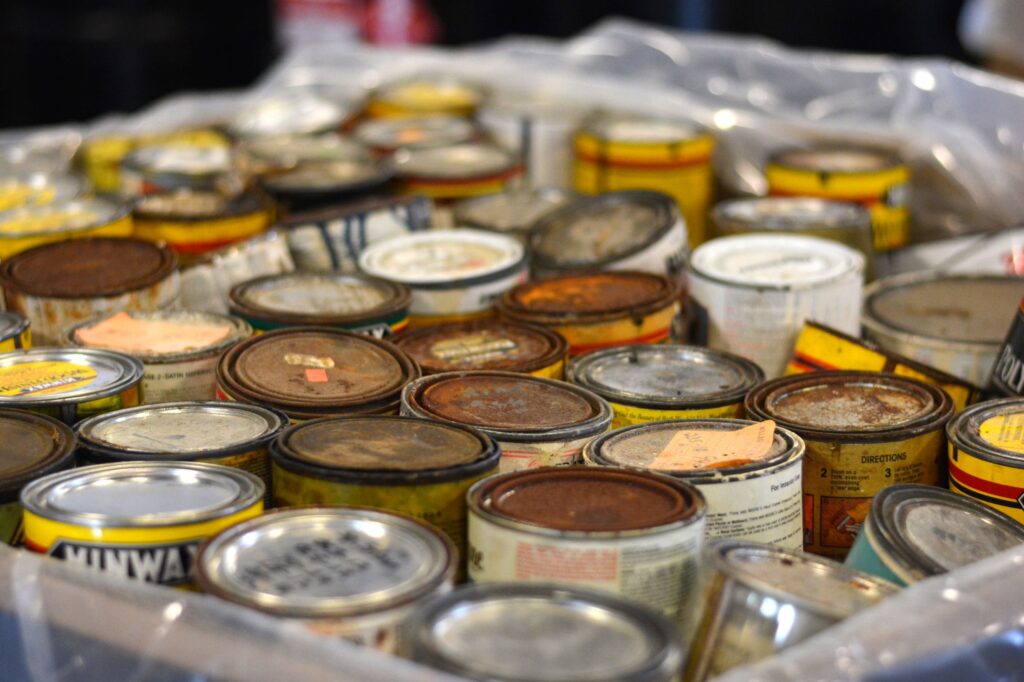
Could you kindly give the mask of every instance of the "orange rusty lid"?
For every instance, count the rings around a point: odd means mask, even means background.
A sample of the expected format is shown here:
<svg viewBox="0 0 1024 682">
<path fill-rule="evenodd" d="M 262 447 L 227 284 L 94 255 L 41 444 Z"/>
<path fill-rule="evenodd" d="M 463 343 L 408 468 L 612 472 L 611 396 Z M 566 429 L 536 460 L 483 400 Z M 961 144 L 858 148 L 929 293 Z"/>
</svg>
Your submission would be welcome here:
<svg viewBox="0 0 1024 682">
<path fill-rule="evenodd" d="M 497 306 L 500 314 L 518 321 L 556 323 L 576 319 L 597 320 L 629 314 L 644 315 L 674 304 L 679 292 L 675 283 L 665 276 L 629 271 L 609 271 L 565 276 L 521 284 L 503 295 Z"/>
</svg>

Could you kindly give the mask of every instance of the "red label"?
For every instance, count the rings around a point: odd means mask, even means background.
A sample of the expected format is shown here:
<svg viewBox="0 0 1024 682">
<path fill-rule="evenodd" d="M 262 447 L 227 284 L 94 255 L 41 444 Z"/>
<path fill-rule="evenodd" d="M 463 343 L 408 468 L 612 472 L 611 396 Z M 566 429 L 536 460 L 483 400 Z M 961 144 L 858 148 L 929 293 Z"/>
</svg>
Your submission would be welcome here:
<svg viewBox="0 0 1024 682">
<path fill-rule="evenodd" d="M 326 370 L 321 368 L 312 368 L 304 370 L 307 382 L 314 383 L 326 383 L 328 379 Z"/>
</svg>

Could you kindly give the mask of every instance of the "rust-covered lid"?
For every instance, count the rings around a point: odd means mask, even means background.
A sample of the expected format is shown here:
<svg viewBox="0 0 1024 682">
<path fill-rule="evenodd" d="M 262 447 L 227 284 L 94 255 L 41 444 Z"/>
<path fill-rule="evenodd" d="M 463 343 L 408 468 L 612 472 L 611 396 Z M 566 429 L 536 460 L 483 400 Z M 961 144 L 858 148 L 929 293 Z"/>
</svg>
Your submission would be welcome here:
<svg viewBox="0 0 1024 682">
<path fill-rule="evenodd" d="M 505 293 L 497 305 L 500 313 L 511 318 L 529 321 L 559 321 L 567 319 L 613 316 L 629 312 L 639 316 L 673 304 L 678 292 L 676 285 L 667 277 L 642 272 L 616 271 L 573 275 L 525 283 Z"/>
<path fill-rule="evenodd" d="M 177 261 L 172 251 L 163 246 L 135 238 L 90 238 L 51 243 L 24 251 L 0 265 L 0 285 L 11 290 L 35 296 L 59 298 L 89 298 L 113 296 L 149 287 L 168 277 L 176 269 Z"/>
<path fill-rule="evenodd" d="M 21 410 L 0 408 L 0 504 L 6 503 L 9 496 L 16 496 L 18 491 L 27 482 L 43 475 L 70 465 L 76 439 L 69 427 L 56 420 L 40 414 Z"/>
<path fill-rule="evenodd" d="M 421 328 L 402 333 L 394 342 L 417 362 L 426 374 L 460 370 L 499 370 L 519 372 L 533 372 L 550 366 L 566 358 L 567 342 L 558 334 L 539 326 L 501 320 L 483 320 Z"/>
</svg>

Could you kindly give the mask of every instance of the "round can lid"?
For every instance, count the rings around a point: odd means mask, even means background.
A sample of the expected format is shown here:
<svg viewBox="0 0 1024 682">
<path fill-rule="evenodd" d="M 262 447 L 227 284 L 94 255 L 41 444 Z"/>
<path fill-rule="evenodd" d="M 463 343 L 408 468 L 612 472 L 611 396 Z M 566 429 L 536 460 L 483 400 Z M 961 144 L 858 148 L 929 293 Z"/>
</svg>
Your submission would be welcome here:
<svg viewBox="0 0 1024 682">
<path fill-rule="evenodd" d="M 0 211 L 6 211 L 20 207 L 39 206 L 56 203 L 61 204 L 85 194 L 89 187 L 84 178 L 75 175 L 37 171 L 6 174 L 0 168 Z"/>
<path fill-rule="evenodd" d="M 454 549 L 440 532 L 410 518 L 372 509 L 325 507 L 278 510 L 238 524 L 213 537 L 201 548 L 197 561 L 198 580 L 203 590 L 252 607 L 280 615 L 307 617 L 341 617 L 388 610 L 434 592 L 452 580 L 455 567 Z"/>
<path fill-rule="evenodd" d="M 85 402 L 118 393 L 138 383 L 143 375 L 143 364 L 133 357 L 111 351 L 95 349 L 73 349 L 38 348 L 0 353 L 0 405 L 12 407 Z"/>
<path fill-rule="evenodd" d="M 848 146 L 818 146 L 807 150 L 797 149 L 785 150 L 774 155 L 771 160 L 772 164 L 818 173 L 868 173 L 886 170 L 902 165 L 901 161 L 890 152 L 873 148 Z"/>
<path fill-rule="evenodd" d="M 349 158 L 341 160 L 303 162 L 294 167 L 265 175 L 261 179 L 262 184 L 271 191 L 290 192 L 317 192 L 345 188 L 353 188 L 384 183 L 391 177 L 391 170 L 387 163 L 372 159 Z"/>
<path fill-rule="evenodd" d="M 68 427 L 55 419 L 32 412 L 0 408 L 0 493 L 19 490 L 28 481 L 70 462 L 74 450 L 75 436 Z"/>
<path fill-rule="evenodd" d="M 579 196 L 573 192 L 558 188 L 549 187 L 545 188 L 520 188 L 463 200 L 457 203 L 454 210 L 455 223 L 495 232 L 522 234 L 528 232 L 535 223 L 561 208 L 577 200 Z"/>
<path fill-rule="evenodd" d="M 229 125 L 229 129 L 232 134 L 241 137 L 257 137 L 288 134 L 296 135 L 316 133 L 340 126 L 349 113 L 344 107 L 308 92 L 292 92 L 287 95 L 266 96 L 247 106 Z"/>
<path fill-rule="evenodd" d="M 947 426 L 947 434 L 950 441 L 955 447 L 968 449 L 972 455 L 999 462 L 1012 467 L 1020 467 L 1024 461 L 1024 398 L 1007 398 L 982 402 L 968 407 L 956 415 Z"/>
<path fill-rule="evenodd" d="M 689 140 L 702 134 L 702 130 L 692 122 L 679 119 L 657 118 L 603 113 L 597 115 L 587 122 L 585 129 L 596 137 L 613 142 L 649 144 L 671 144 Z"/>
<path fill-rule="evenodd" d="M 367 158 L 368 152 L 363 145 L 335 133 L 326 133 L 318 135 L 303 135 L 279 134 L 257 137 L 245 140 L 242 146 L 249 155 L 263 161 L 277 165 L 289 166 L 306 162 L 327 161 L 340 161 Z"/>
<path fill-rule="evenodd" d="M 410 293 L 403 285 L 361 276 L 336 273 L 287 273 L 250 280 L 234 287 L 230 293 L 231 303 L 243 314 L 249 313 L 270 315 L 277 319 L 363 319 L 391 313 L 409 305 Z"/>
<path fill-rule="evenodd" d="M 54 202 L 43 205 L 21 207 L 0 213 L 0 238 L 18 239 L 30 236 L 60 232 L 72 232 L 86 230 L 115 222 L 128 214 L 128 209 L 124 206 L 101 198 L 82 198 Z"/>
<path fill-rule="evenodd" d="M 561 336 L 543 327 L 492 319 L 443 325 L 406 331 L 393 341 L 419 364 L 425 374 L 465 370 L 537 371 L 563 359 L 567 352 L 567 344 Z"/>
<path fill-rule="evenodd" d="M 511 313 L 569 316 L 593 314 L 608 314 L 626 311 L 638 311 L 653 306 L 669 305 L 674 299 L 676 290 L 667 278 L 649 273 L 617 271 L 562 276 L 523 284 L 506 293 L 501 302 L 502 309 Z"/>
<path fill-rule="evenodd" d="M 173 190 L 145 195 L 136 200 L 133 210 L 134 216 L 138 219 L 189 221 L 214 220 L 262 212 L 269 212 L 269 202 L 252 192 L 246 192 L 230 197 L 214 191 L 185 188 L 178 188 Z"/>
<path fill-rule="evenodd" d="M 447 75 L 418 75 L 396 80 L 383 84 L 373 95 L 373 99 L 388 102 L 407 110 L 424 112 L 439 111 L 451 109 L 464 110 L 475 108 L 484 97 L 484 92 L 479 86 Z"/>
<path fill-rule="evenodd" d="M 487 177 L 511 171 L 517 167 L 519 161 L 513 153 L 495 144 L 484 142 L 477 142 L 443 146 L 400 150 L 395 156 L 396 171 L 400 177 L 447 180 L 460 179 L 471 180 L 480 177 Z"/>
<path fill-rule="evenodd" d="M 352 133 L 354 138 L 368 146 L 381 149 L 417 148 L 458 144 L 472 140 L 478 133 L 476 125 L 469 119 L 453 116 L 429 116 L 431 117 L 410 118 L 370 119 L 358 125 Z"/>
<path fill-rule="evenodd" d="M 807 229 L 871 229 L 871 213 L 861 205 L 850 202 L 840 202 L 808 197 L 760 197 L 729 200 L 717 204 L 713 210 L 713 221 L 719 225 L 735 225 L 763 230 L 796 231 Z"/>
<path fill-rule="evenodd" d="M 157 174 L 175 174 L 193 176 L 206 176 L 231 172 L 233 161 L 231 149 L 223 145 L 201 145 L 178 142 L 143 146 L 129 153 L 122 162 L 127 166 L 137 168 L 146 173 Z"/>
<path fill-rule="evenodd" d="M 163 310 L 147 312 L 119 312 L 93 319 L 74 326 L 68 331 L 68 338 L 75 346 L 113 350 L 132 355 L 146 361 L 167 362 L 201 353 L 212 353 L 252 334 L 252 328 L 240 319 L 220 314 L 181 310 Z"/>
<path fill-rule="evenodd" d="M 362 270 L 374 276 L 415 286 L 419 285 L 440 284 L 491 276 L 517 266 L 525 260 L 524 246 L 512 237 L 469 229 L 455 229 L 442 231 L 416 233 L 397 237 L 372 245 L 361 254 L 359 263 Z"/>
</svg>

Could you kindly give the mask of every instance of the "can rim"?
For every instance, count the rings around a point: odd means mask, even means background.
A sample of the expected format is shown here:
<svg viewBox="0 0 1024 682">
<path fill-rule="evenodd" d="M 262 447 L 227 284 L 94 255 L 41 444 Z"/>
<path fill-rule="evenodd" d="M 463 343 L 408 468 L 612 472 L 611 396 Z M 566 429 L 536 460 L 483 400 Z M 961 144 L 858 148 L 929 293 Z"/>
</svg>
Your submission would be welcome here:
<svg viewBox="0 0 1024 682">
<path fill-rule="evenodd" d="M 861 177 L 867 175 L 875 175 L 899 169 L 906 169 L 907 165 L 898 155 L 884 148 L 868 145 L 842 144 L 813 145 L 809 148 L 793 146 L 776 151 L 769 155 L 767 166 L 777 166 L 786 170 L 830 176 L 848 176 Z M 861 170 L 830 170 L 795 164 L 785 162 L 786 157 L 793 154 L 817 154 L 819 153 L 827 154 L 838 153 L 855 153 L 861 155 L 869 155 L 875 157 L 883 164 L 876 168 Z"/>
<path fill-rule="evenodd" d="M 979 429 L 982 423 L 988 419 L 1013 411 L 1017 413 L 1024 413 L 1024 398 L 1012 397 L 985 401 L 968 406 L 950 419 L 946 425 L 946 435 L 952 449 L 986 461 L 1014 468 L 1024 468 L 1024 452 L 1018 453 L 995 446 L 980 436 Z"/>
<path fill-rule="evenodd" d="M 17 241 L 22 239 L 71 233 L 84 232 L 113 224 L 129 216 L 132 211 L 128 205 L 105 198 L 97 197 L 76 197 L 61 202 L 55 201 L 44 205 L 19 207 L 0 212 L 0 227 L 6 221 L 16 218 L 20 214 L 28 214 L 58 210 L 64 208 L 71 210 L 76 210 L 91 204 L 100 206 L 105 213 L 87 224 L 71 229 L 65 227 L 60 229 L 10 232 L 0 229 L 0 240 L 6 240 Z"/>
<path fill-rule="evenodd" d="M 102 349 L 80 348 L 70 349 L 41 347 L 32 349 L 21 349 L 0 354 L 0 370 L 6 367 L 18 364 L 17 359 L 26 358 L 23 362 L 63 362 L 76 356 L 87 358 L 85 365 L 90 366 L 88 360 L 108 362 L 118 372 L 118 376 L 104 386 L 92 389 L 88 386 L 68 392 L 50 395 L 24 398 L 16 396 L 0 396 L 0 406 L 16 407 L 21 406 L 42 406 L 78 404 L 116 395 L 129 388 L 140 383 L 144 374 L 143 362 L 127 354 Z"/>
<path fill-rule="evenodd" d="M 755 227 L 762 229 L 767 226 L 771 232 L 778 231 L 799 232 L 803 227 L 810 226 L 832 230 L 851 229 L 863 230 L 869 233 L 871 228 L 871 219 L 870 212 L 859 204 L 848 201 L 831 201 L 814 197 L 767 196 L 769 197 L 748 197 L 731 199 L 717 203 L 712 210 L 711 215 L 712 222 L 719 228 L 740 229 Z M 785 212 L 773 212 L 762 218 L 752 218 L 738 214 L 739 209 L 749 207 L 756 213 L 761 206 L 780 206 L 786 205 L 801 206 L 806 210 L 814 212 L 822 218 L 795 221 L 785 218 Z"/>
<path fill-rule="evenodd" d="M 73 461 L 76 449 L 76 434 L 72 429 L 62 422 L 49 416 L 25 410 L 9 408 L 0 408 L 0 419 L 15 419 L 31 423 L 37 423 L 51 429 L 55 432 L 53 447 L 45 457 L 19 476 L 0 479 L 0 504 L 18 501 L 21 489 L 29 482 L 69 466 Z"/>
</svg>

